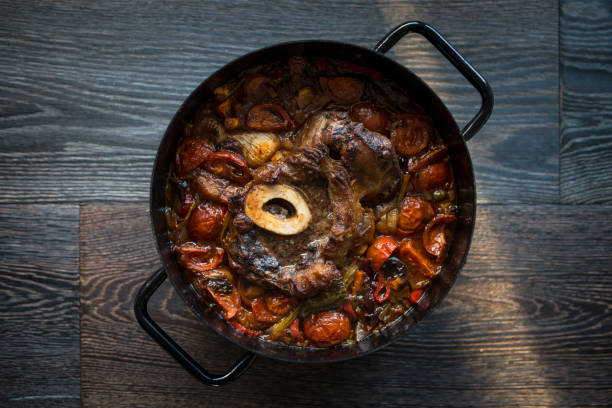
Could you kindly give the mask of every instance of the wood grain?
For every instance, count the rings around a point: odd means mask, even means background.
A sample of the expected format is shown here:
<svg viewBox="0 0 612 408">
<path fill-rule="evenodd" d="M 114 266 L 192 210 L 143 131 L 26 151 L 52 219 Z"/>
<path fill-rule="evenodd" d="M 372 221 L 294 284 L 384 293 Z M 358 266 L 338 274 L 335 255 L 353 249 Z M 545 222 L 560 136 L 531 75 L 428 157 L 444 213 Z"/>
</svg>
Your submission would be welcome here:
<svg viewBox="0 0 612 408">
<path fill-rule="evenodd" d="M 562 117 L 560 164 L 560 193 L 562 202 L 574 204 L 612 204 L 612 4 L 608 1 L 586 1 L 564 0 L 561 15 L 561 47 Z"/>
<path fill-rule="evenodd" d="M 139 286 L 160 264 L 153 245 L 145 204 L 88 204 L 81 207 L 82 393 L 84 406 L 347 406 L 578 406 L 611 404 L 612 326 L 612 207 L 529 206 L 479 206 L 477 226 L 468 262 L 452 291 L 433 314 L 397 342 L 373 354 L 358 359 L 331 365 L 298 365 L 260 358 L 242 378 L 220 389 L 207 388 L 193 379 L 141 330 L 132 314 L 132 303 Z M 150 308 L 158 322 L 204 365 L 219 370 L 239 355 L 241 350 L 212 333 L 194 318 L 167 282 L 154 297 Z"/>
<path fill-rule="evenodd" d="M 137 201 L 148 198 L 150 172 L 158 142 L 174 112 L 188 93 L 213 71 L 246 52 L 278 42 L 314 38 L 333 39 L 371 47 L 390 29 L 404 20 L 421 19 L 439 28 L 490 81 L 496 95 L 496 109 L 487 127 L 470 143 L 476 170 L 480 202 L 554 203 L 558 201 L 558 6 L 555 0 L 537 1 L 472 2 L 463 0 L 421 2 L 344 0 L 331 2 L 320 0 L 253 3 L 245 0 L 196 2 L 126 2 L 111 0 L 102 2 L 46 1 L 35 3 L 0 2 L 0 184 L 0 203 L 36 202 Z M 461 125 L 477 110 L 478 95 L 425 40 L 412 37 L 404 40 L 389 54 L 422 76 L 445 100 Z"/>
<path fill-rule="evenodd" d="M 78 229 L 78 207 L 73 205 L 23 205 L 19 206 L 0 206 L 0 313 L 0 405 L 32 407 L 58 407 L 79 406 L 80 390 L 79 355 L 79 330 Z"/>
</svg>

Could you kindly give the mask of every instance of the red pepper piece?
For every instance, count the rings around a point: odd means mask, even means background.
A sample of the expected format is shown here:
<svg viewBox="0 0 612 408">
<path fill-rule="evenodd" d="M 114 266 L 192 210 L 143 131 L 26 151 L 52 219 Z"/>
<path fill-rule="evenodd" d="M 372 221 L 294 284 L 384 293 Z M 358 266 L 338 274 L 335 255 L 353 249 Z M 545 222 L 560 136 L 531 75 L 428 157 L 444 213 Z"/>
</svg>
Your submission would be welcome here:
<svg viewBox="0 0 612 408">
<path fill-rule="evenodd" d="M 376 288 L 374 292 L 374 300 L 379 304 L 383 303 L 388 299 L 390 295 L 391 289 L 388 285 L 385 285 L 385 281 L 383 273 L 377 273 L 377 284 Z M 383 287 L 385 288 L 385 292 L 381 295 Z"/>
<path fill-rule="evenodd" d="M 343 309 L 346 314 L 353 320 L 357 320 L 358 318 L 356 313 L 353 308 L 351 303 L 349 302 L 348 302 L 344 305 Z"/>
<path fill-rule="evenodd" d="M 423 290 L 415 290 L 410 293 L 409 300 L 412 304 L 417 304 L 423 293 Z"/>
</svg>

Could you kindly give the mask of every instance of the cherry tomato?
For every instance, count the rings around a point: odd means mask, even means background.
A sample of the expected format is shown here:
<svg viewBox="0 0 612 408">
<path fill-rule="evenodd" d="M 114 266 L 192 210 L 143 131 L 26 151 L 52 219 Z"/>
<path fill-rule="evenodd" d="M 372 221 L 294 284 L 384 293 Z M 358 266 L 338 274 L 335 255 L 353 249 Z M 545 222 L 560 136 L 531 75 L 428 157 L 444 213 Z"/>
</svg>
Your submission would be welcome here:
<svg viewBox="0 0 612 408">
<path fill-rule="evenodd" d="M 422 229 L 428 220 L 434 216 L 434 211 L 430 203 L 417 197 L 409 197 L 404 198 L 402 205 L 397 226 L 397 232 L 399 236 L 406 236 Z"/>
<path fill-rule="evenodd" d="M 250 336 L 257 337 L 258 335 L 257 333 L 253 331 L 248 329 L 236 321 L 232 319 L 233 320 L 229 320 L 229 323 L 241 332 Z"/>
<path fill-rule="evenodd" d="M 305 337 L 317 345 L 323 347 L 327 347 L 342 343 L 349 336 L 351 328 L 350 321 L 348 317 L 342 313 L 336 312 L 323 312 L 305 319 L 303 323 L 303 329 Z"/>
<path fill-rule="evenodd" d="M 445 214 L 443 215 L 439 215 L 433 218 L 426 226 L 423 233 L 423 246 L 427 252 L 434 256 L 439 257 L 444 253 L 450 231 L 449 230 L 448 225 L 453 223 L 457 218 L 451 214 Z"/>
<path fill-rule="evenodd" d="M 343 103 L 349 103 L 354 102 L 360 99 L 364 91 L 365 86 L 363 82 L 357 79 L 350 77 L 337 76 L 335 77 L 321 77 L 320 82 L 321 88 L 329 92 L 334 100 Z"/>
<path fill-rule="evenodd" d="M 448 165 L 442 161 L 437 163 L 431 164 L 425 167 L 418 172 L 418 176 L 415 181 L 416 187 L 422 190 L 430 190 L 443 185 L 450 181 L 450 171 Z"/>
<path fill-rule="evenodd" d="M 401 242 L 398 253 L 400 259 L 407 264 L 411 264 L 415 265 L 423 276 L 428 277 L 433 277 L 436 273 L 436 268 L 430 261 L 423 252 L 421 245 L 416 241 L 411 239 L 407 239 Z"/>
<path fill-rule="evenodd" d="M 209 156 L 204 163 L 204 167 L 210 172 L 220 177 L 237 183 L 243 185 L 247 183 L 250 178 L 250 172 L 245 160 L 239 155 L 235 153 L 227 151 L 214 152 Z"/>
<path fill-rule="evenodd" d="M 292 129 L 294 125 L 289 115 L 281 106 L 274 104 L 260 104 L 252 107 L 247 114 L 246 120 L 246 124 L 249 128 L 262 131 L 279 131 Z"/>
<path fill-rule="evenodd" d="M 385 133 L 387 124 L 389 120 L 389 113 L 383 108 L 366 103 L 360 103 L 355 105 L 351 109 L 351 118 L 355 121 L 362 123 L 369 130 L 381 133 Z"/>
<path fill-rule="evenodd" d="M 416 114 L 405 114 L 392 123 L 390 132 L 391 140 L 397 152 L 402 155 L 413 155 L 419 153 L 427 147 L 433 130 L 428 118 L 422 115 Z"/>
<path fill-rule="evenodd" d="M 254 315 L 257 320 L 271 323 L 279 321 L 284 316 L 292 310 L 294 305 L 290 297 L 281 293 L 267 293 L 262 296 L 256 298 L 251 301 L 251 307 Z"/>
<path fill-rule="evenodd" d="M 216 239 L 222 228 L 223 219 L 225 212 L 224 206 L 219 204 L 208 202 L 202 202 L 194 211 L 191 216 L 187 228 L 189 235 L 193 240 L 200 241 L 212 241 Z"/>
<path fill-rule="evenodd" d="M 182 176 L 197 168 L 210 154 L 214 152 L 214 148 L 212 144 L 203 139 L 195 137 L 188 137 L 182 141 L 176 152 L 175 161 L 175 171 L 178 176 Z"/>
<path fill-rule="evenodd" d="M 217 267 L 223 261 L 224 250 L 215 246 L 205 245 L 207 246 L 201 246 L 191 243 L 186 243 L 174 249 L 178 254 L 179 260 L 184 267 L 194 273 L 198 274 L 205 273 Z"/>
<path fill-rule="evenodd" d="M 373 244 L 369 247 L 365 257 L 370 261 L 371 266 L 373 271 L 378 271 L 384 263 L 399 246 L 397 242 L 393 238 L 385 236 L 381 236 L 376 239 Z"/>
</svg>

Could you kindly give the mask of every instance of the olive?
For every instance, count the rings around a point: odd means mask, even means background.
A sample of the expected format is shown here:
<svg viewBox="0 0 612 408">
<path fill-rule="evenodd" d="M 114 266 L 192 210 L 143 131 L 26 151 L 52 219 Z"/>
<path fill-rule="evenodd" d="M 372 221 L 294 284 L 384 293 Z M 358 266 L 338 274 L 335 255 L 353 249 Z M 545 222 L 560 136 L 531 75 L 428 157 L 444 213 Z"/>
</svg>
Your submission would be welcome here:
<svg viewBox="0 0 612 408">
<path fill-rule="evenodd" d="M 407 270 L 407 266 L 399 258 L 395 257 L 389 257 L 382 266 L 381 269 L 387 279 L 398 276 L 404 276 Z"/>
<path fill-rule="evenodd" d="M 448 192 L 445 190 L 436 190 L 433 192 L 433 196 L 434 200 L 438 201 L 442 201 L 448 198 Z"/>
</svg>

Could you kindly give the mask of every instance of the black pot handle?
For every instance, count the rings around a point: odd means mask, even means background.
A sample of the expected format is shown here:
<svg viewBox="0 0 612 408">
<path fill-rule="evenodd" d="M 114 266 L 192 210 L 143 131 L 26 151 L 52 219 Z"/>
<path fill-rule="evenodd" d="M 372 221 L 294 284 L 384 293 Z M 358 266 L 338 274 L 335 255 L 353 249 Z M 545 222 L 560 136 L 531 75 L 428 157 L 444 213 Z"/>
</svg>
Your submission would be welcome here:
<svg viewBox="0 0 612 408">
<path fill-rule="evenodd" d="M 375 51 L 384 54 L 390 49 L 403 37 L 407 34 L 413 32 L 419 33 L 423 36 L 441 52 L 446 59 L 454 65 L 457 69 L 477 90 L 480 94 L 482 99 L 480 110 L 478 112 L 461 131 L 462 136 L 465 141 L 470 140 L 482 127 L 486 122 L 491 114 L 493 107 L 494 97 L 490 86 L 484 77 L 478 73 L 474 67 L 435 29 L 427 24 L 419 21 L 414 21 L 401 24 L 388 33 L 374 48 Z"/>
<path fill-rule="evenodd" d="M 241 357 L 232 367 L 228 372 L 222 375 L 211 374 L 204 369 L 194 360 L 157 325 L 148 314 L 147 305 L 149 300 L 152 295 L 159 287 L 163 283 L 167 276 L 165 268 L 161 268 L 150 277 L 141 288 L 137 294 L 134 306 L 134 311 L 138 321 L 144 330 L 166 350 L 178 362 L 195 377 L 205 384 L 213 386 L 220 386 L 239 377 L 244 372 L 249 368 L 254 361 L 256 356 L 254 353 L 248 352 Z"/>
</svg>

